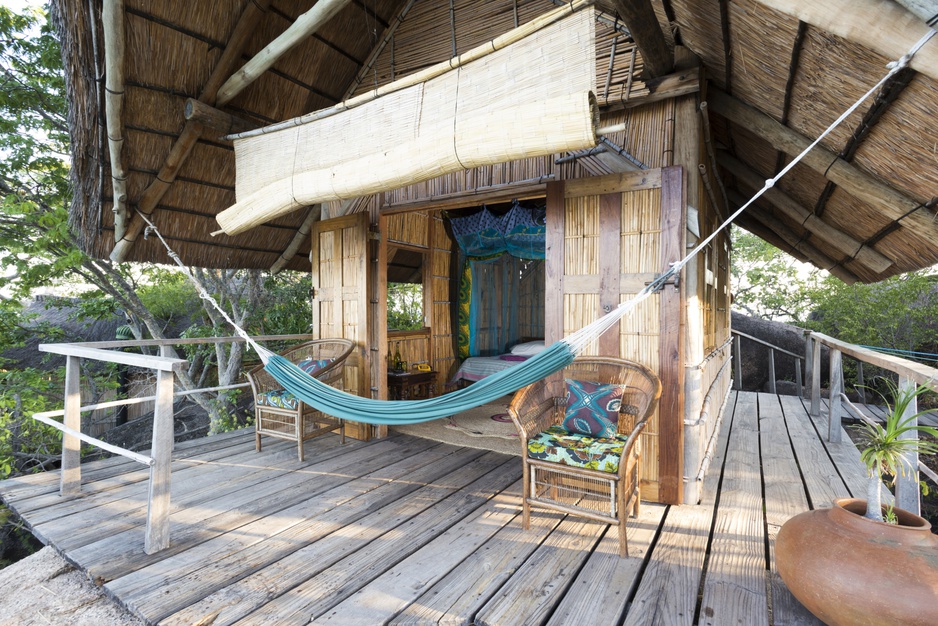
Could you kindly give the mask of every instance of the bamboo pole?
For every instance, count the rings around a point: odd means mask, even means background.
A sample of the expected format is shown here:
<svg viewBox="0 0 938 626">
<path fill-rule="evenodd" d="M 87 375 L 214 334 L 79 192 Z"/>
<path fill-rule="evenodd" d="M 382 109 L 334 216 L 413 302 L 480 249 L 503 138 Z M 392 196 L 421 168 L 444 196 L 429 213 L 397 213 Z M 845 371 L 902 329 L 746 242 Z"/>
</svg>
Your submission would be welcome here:
<svg viewBox="0 0 938 626">
<path fill-rule="evenodd" d="M 271 0 L 253 0 L 247 4 L 230 38 L 226 47 L 201 93 L 199 100 L 210 105 L 215 104 L 217 91 L 231 69 L 240 59 L 242 52 L 253 32 L 260 17 L 269 7 Z M 165 162 L 154 181 L 147 187 L 137 204 L 137 212 L 150 215 L 170 186 L 200 137 L 203 129 L 202 125 L 188 120 L 181 134 L 175 141 Z M 130 219 L 123 237 L 119 239 L 115 237 L 115 245 L 109 258 L 116 263 L 124 262 L 146 223 L 138 216 L 134 215 Z"/>
<path fill-rule="evenodd" d="M 903 57 L 929 30 L 929 26 L 913 13 L 889 0 L 827 0 L 821 3 L 814 0 L 756 0 L 762 4 L 799 20 L 875 51 L 893 60 Z M 934 37 L 911 60 L 910 67 L 938 81 L 938 38 Z"/>
<path fill-rule="evenodd" d="M 320 219 L 322 211 L 322 205 L 318 204 L 311 207 L 306 217 L 295 235 L 286 249 L 270 268 L 270 274 L 278 274 L 296 254 L 301 244 L 305 241 L 309 234 L 314 223 Z"/>
<path fill-rule="evenodd" d="M 105 44 L 105 113 L 112 184 L 115 239 L 120 239 L 124 234 L 128 217 L 126 175 L 122 166 L 121 154 L 124 141 L 122 121 L 122 115 L 124 96 L 124 66 L 125 48 L 124 7 L 123 0 L 104 0 L 102 10 L 102 20 Z"/>
<path fill-rule="evenodd" d="M 425 69 L 352 98 L 346 100 L 331 107 L 252 131 L 229 135 L 224 138 L 231 141 L 270 133 L 311 122 L 331 116 L 374 100 L 380 97 L 424 82 L 502 49 L 580 10 L 593 4 L 596 0 L 571 0 L 571 1 L 525 24 L 449 60 L 438 63 Z"/>
<path fill-rule="evenodd" d="M 352 1 L 350 0 L 318 0 L 310 10 L 299 16 L 290 27 L 258 53 L 227 80 L 218 91 L 216 105 L 221 106 L 229 102 L 273 65 L 281 57 L 303 40 L 314 33 Z"/>
</svg>

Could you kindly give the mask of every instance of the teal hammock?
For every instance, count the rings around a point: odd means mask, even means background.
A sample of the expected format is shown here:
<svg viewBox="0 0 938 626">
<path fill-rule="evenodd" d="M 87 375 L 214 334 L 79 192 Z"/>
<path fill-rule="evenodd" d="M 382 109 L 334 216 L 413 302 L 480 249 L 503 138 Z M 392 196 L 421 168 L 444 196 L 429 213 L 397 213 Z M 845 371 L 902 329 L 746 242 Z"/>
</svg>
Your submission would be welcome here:
<svg viewBox="0 0 938 626">
<path fill-rule="evenodd" d="M 672 264 L 668 270 L 642 289 L 638 294 L 595 321 L 552 345 L 537 355 L 512 368 L 500 372 L 459 391 L 430 399 L 410 401 L 386 401 L 366 398 L 346 393 L 322 383 L 285 358 L 275 354 L 259 345 L 231 319 L 227 313 L 208 293 L 168 244 L 146 215 L 138 213 L 148 226 L 145 233 L 154 232 L 167 250 L 169 255 L 183 270 L 203 298 L 212 304 L 246 342 L 256 350 L 265 365 L 265 369 L 288 391 L 311 406 L 329 415 L 360 422 L 383 425 L 398 425 L 418 423 L 452 415 L 494 400 L 559 371 L 571 363 L 579 352 L 636 307 L 642 301 L 661 288 L 755 201 L 771 188 L 826 136 L 852 113 L 894 74 L 907 65 L 911 57 L 936 31 L 929 31 L 903 58 L 889 65 L 890 71 L 872 88 L 838 118 L 808 146 L 748 201 L 737 210 L 681 260 Z"/>
</svg>

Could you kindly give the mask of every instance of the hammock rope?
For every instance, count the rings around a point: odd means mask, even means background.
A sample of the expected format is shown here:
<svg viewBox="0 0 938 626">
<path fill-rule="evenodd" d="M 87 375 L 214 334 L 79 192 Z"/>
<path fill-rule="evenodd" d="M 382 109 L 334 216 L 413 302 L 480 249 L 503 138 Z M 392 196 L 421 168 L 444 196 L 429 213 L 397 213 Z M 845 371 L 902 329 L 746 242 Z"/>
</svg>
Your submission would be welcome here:
<svg viewBox="0 0 938 626">
<path fill-rule="evenodd" d="M 931 29 L 900 59 L 887 65 L 889 72 L 875 85 L 841 115 L 822 133 L 748 201 L 726 219 L 723 223 L 679 261 L 670 264 L 669 269 L 647 285 L 633 297 L 591 323 L 563 338 L 517 366 L 499 372 L 460 390 L 433 398 L 421 400 L 387 401 L 353 395 L 327 385 L 309 375 L 289 360 L 262 347 L 237 325 L 197 279 L 168 244 L 147 216 L 137 212 L 148 226 L 146 232 L 154 232 L 167 250 L 169 255 L 183 270 L 202 298 L 211 304 L 260 357 L 266 369 L 284 388 L 302 401 L 329 415 L 360 422 L 382 425 L 398 425 L 418 423 L 446 417 L 495 400 L 561 370 L 572 362 L 577 354 L 677 275 L 685 265 L 705 248 L 742 213 L 767 191 L 898 71 L 907 66 L 914 55 L 937 32 Z"/>
</svg>

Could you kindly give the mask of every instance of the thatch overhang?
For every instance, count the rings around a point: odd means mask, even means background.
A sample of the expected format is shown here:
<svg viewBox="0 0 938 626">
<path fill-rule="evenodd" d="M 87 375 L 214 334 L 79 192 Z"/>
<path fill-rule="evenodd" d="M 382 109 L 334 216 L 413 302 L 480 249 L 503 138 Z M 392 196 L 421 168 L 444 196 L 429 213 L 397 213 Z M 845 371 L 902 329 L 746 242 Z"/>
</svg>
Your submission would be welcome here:
<svg viewBox="0 0 938 626">
<path fill-rule="evenodd" d="M 634 93 L 647 94 L 642 53 L 661 54 L 641 39 L 658 30 L 667 51 L 682 43 L 700 58 L 711 89 L 700 95 L 705 100 L 723 182 L 731 205 L 753 194 L 753 181 L 773 176 L 790 158 L 778 142 L 815 139 L 829 123 L 883 76 L 892 57 L 883 53 L 882 40 L 906 41 L 907 31 L 925 30 L 925 22 L 891 0 L 864 0 L 845 4 L 857 19 L 879 14 L 903 18 L 898 22 L 869 22 L 870 38 L 835 34 L 799 0 L 651 0 L 647 19 L 626 25 L 614 15 L 629 2 L 602 0 L 597 6 L 612 17 L 597 28 L 598 100 L 607 111 L 615 108 L 616 90 L 629 83 Z M 169 154 L 187 131 L 184 107 L 190 97 L 214 106 L 213 74 L 245 10 L 255 11 L 246 42 L 222 82 L 314 5 L 310 0 L 261 1 L 225 0 L 209 3 L 126 0 L 122 163 L 130 208 L 158 195 L 152 219 L 188 264 L 216 267 L 272 268 L 308 220 L 301 210 L 239 235 L 209 235 L 218 229 L 214 216 L 235 203 L 234 153 L 231 144 L 219 139 L 220 130 L 204 128 L 187 157 L 175 162 Z M 778 186 L 776 196 L 762 200 L 739 219 L 740 224 L 782 248 L 848 278 L 869 282 L 938 263 L 938 224 L 934 218 L 938 184 L 938 77 L 921 66 L 901 72 L 821 144 L 840 159 L 835 167 L 819 168 L 799 164 Z M 350 96 L 428 66 L 481 43 L 561 4 L 548 0 L 493 0 L 451 3 L 453 8 L 427 0 L 354 0 L 219 109 L 249 126 L 263 126 L 327 107 Z M 70 99 L 75 196 L 71 214 L 87 251 L 104 258 L 114 250 L 113 196 L 104 118 L 103 47 L 101 1 L 54 0 L 53 5 L 62 38 Z M 126 260 L 168 262 L 157 241 L 140 237 L 127 249 Z M 306 270 L 308 242 L 303 242 L 286 266 Z M 922 50 L 935 55 L 938 37 Z M 600 172 L 609 161 L 589 158 Z M 174 176 L 168 186 L 159 180 L 166 172 Z M 393 45 L 387 42 L 403 14 Z M 933 0 L 915 1 L 927 11 Z M 368 141 L 367 137 L 350 136 L 348 141 Z"/>
</svg>

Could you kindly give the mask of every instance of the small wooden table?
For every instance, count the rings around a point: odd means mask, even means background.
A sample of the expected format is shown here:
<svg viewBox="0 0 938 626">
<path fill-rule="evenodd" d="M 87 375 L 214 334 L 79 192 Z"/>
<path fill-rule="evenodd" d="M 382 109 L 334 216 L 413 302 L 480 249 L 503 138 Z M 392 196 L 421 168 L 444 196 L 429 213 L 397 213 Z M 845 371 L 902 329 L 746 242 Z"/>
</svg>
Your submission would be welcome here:
<svg viewBox="0 0 938 626">
<path fill-rule="evenodd" d="M 402 372 L 388 371 L 388 383 L 389 399 L 394 400 L 423 399 L 434 397 L 435 393 L 435 380 L 436 372 L 432 371 L 413 371 Z"/>
</svg>

